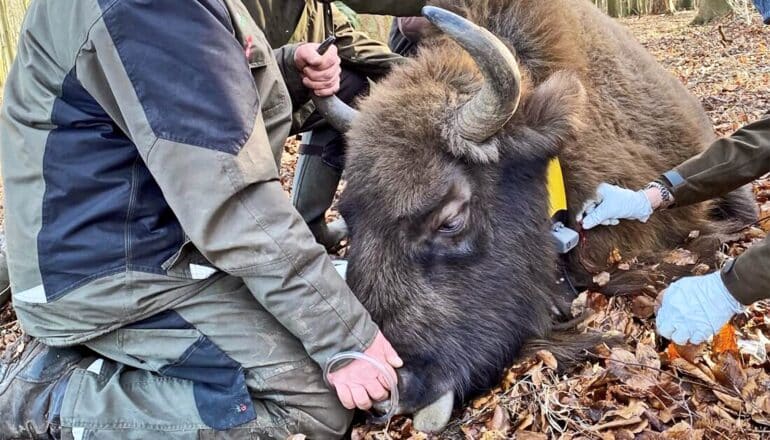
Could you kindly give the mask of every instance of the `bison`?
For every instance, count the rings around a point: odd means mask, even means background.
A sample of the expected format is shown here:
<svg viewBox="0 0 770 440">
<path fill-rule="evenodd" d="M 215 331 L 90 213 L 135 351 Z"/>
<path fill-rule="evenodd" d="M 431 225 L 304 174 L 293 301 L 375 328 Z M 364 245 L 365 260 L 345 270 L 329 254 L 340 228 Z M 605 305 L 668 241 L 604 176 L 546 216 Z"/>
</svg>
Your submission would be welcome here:
<svg viewBox="0 0 770 440">
<path fill-rule="evenodd" d="M 544 346 L 552 348 L 562 360 L 569 360 L 596 341 L 593 337 L 554 331 L 553 311 L 560 295 L 558 257 L 552 245 L 546 177 L 549 160 L 558 156 L 563 168 L 573 228 L 579 228 L 573 217 L 602 181 L 638 188 L 700 151 L 715 139 L 711 124 L 700 103 L 623 28 L 586 0 L 436 0 L 422 12 L 437 28 L 423 43 L 418 55 L 393 71 L 359 103 L 358 114 L 334 101 L 325 110 L 338 126 L 348 128 L 347 183 L 339 208 L 350 228 L 348 282 L 403 358 L 406 366 L 400 371 L 401 412 L 415 412 L 436 401 L 447 403 L 439 415 L 418 427 L 435 430 L 445 421 L 452 403 L 497 384 L 503 372 L 523 350 Z M 719 233 L 733 220 L 753 220 L 757 216 L 748 192 L 740 190 L 719 203 L 664 211 L 645 224 L 630 222 L 585 233 L 585 244 L 568 255 L 566 266 L 575 280 L 589 279 L 590 268 L 604 266 L 613 248 L 626 257 L 671 249 L 682 243 L 694 229 L 703 235 Z M 635 274 L 631 272 L 606 288 L 630 287 Z"/>
</svg>

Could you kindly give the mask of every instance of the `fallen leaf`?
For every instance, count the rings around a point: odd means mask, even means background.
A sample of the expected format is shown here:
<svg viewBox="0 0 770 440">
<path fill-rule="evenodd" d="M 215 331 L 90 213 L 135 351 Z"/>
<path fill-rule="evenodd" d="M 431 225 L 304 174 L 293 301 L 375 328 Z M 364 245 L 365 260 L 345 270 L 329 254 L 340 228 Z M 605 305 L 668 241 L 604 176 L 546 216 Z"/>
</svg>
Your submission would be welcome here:
<svg viewBox="0 0 770 440">
<path fill-rule="evenodd" d="M 667 352 L 669 360 L 675 360 L 673 359 L 681 358 L 692 364 L 696 364 L 701 357 L 704 349 L 707 345 L 703 344 L 693 345 L 694 344 L 678 345 L 672 342 L 667 348 Z"/>
<path fill-rule="evenodd" d="M 629 419 L 618 419 L 614 421 L 594 426 L 591 429 L 595 431 L 598 431 L 632 425 L 642 422 L 641 418 L 637 416 Z"/>
<path fill-rule="evenodd" d="M 720 329 L 718 333 L 714 335 L 712 346 L 712 350 L 715 354 L 728 353 L 738 356 L 740 352 L 738 347 L 735 329 L 732 324 L 728 323 Z"/>
<path fill-rule="evenodd" d="M 618 249 L 617 248 L 613 248 L 607 260 L 608 265 L 613 265 L 621 262 L 622 261 L 622 257 Z"/>
<path fill-rule="evenodd" d="M 631 311 L 634 316 L 641 319 L 645 319 L 649 318 L 654 315 L 655 309 L 655 303 L 652 299 L 648 297 L 643 295 L 639 295 L 632 300 Z"/>
<path fill-rule="evenodd" d="M 593 282 L 600 287 L 602 287 L 608 284 L 611 278 L 611 275 L 607 272 L 606 271 L 598 274 L 593 277 Z"/>
<path fill-rule="evenodd" d="M 510 421 L 507 412 L 498 404 L 495 408 L 493 412 L 493 416 L 487 421 L 486 426 L 489 430 L 501 433 L 504 437 L 510 428 Z"/>
<path fill-rule="evenodd" d="M 544 365 L 552 370 L 557 370 L 558 364 L 556 359 L 552 353 L 546 350 L 541 350 L 536 353 L 536 357 L 542 361 Z"/>
<path fill-rule="evenodd" d="M 692 265 L 697 263 L 699 257 L 695 254 L 688 250 L 679 248 L 671 252 L 665 257 L 663 259 L 664 262 L 678 266 L 683 266 Z"/>
</svg>

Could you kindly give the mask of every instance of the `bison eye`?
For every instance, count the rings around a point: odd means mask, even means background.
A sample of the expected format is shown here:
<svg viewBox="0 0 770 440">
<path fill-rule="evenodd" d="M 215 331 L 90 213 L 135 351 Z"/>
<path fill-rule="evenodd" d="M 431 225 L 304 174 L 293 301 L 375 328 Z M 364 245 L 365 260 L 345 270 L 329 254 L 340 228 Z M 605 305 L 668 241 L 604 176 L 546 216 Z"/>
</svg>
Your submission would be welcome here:
<svg viewBox="0 0 770 440">
<path fill-rule="evenodd" d="M 443 234 L 453 234 L 458 232 L 464 228 L 465 224 L 465 219 L 462 215 L 451 219 L 445 222 L 439 227 L 438 231 Z"/>
</svg>

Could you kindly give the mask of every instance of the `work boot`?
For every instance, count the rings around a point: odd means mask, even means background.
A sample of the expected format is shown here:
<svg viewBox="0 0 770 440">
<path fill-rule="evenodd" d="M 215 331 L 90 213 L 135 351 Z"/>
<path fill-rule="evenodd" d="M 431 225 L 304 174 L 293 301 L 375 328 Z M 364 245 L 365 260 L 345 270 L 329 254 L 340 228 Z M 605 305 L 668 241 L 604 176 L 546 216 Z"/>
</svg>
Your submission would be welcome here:
<svg viewBox="0 0 770 440">
<path fill-rule="evenodd" d="M 5 238 L 1 230 L 0 233 L 0 307 L 10 300 L 10 284 L 9 273 L 6 254 Z"/>
<path fill-rule="evenodd" d="M 65 390 L 72 372 L 84 356 L 77 348 L 50 348 L 34 339 L 25 336 L 7 348 L 5 353 L 0 360 L 0 423 L 0 440 L 22 439 L 37 440 L 58 440 L 60 436 L 60 412 Z"/>
<path fill-rule="evenodd" d="M 293 188 L 292 203 L 308 225 L 317 242 L 331 252 L 339 250 L 340 244 L 347 236 L 347 228 L 342 218 L 327 225 L 325 219 L 326 211 L 330 208 L 333 202 L 341 176 L 341 172 L 325 163 L 320 155 L 300 154 L 297 163 Z"/>
</svg>

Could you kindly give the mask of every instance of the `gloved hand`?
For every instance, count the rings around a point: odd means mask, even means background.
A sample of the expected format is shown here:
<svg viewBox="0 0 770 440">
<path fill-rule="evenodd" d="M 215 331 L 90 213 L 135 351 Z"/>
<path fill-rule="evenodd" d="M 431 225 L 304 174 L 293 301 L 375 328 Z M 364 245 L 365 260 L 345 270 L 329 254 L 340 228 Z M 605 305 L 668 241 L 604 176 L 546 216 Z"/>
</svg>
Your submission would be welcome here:
<svg viewBox="0 0 770 440">
<path fill-rule="evenodd" d="M 698 344 L 703 342 L 716 333 L 736 314 L 742 311 L 743 307 L 726 288 L 718 271 L 707 275 L 684 278 L 670 285 L 663 295 L 662 304 L 658 311 L 656 320 L 657 332 L 663 337 L 673 340 L 676 344 L 683 345 L 687 343 Z"/>
<path fill-rule="evenodd" d="M 397 383 L 397 376 L 394 369 L 403 366 L 403 362 L 384 335 L 380 331 L 372 344 L 364 353 L 380 362 L 392 375 L 390 379 L 383 377 L 379 370 L 369 362 L 362 360 L 356 360 L 329 375 L 328 380 L 329 384 L 335 387 L 339 399 L 345 408 L 350 409 L 358 408 L 362 410 L 369 410 L 375 402 L 384 400 L 389 396 L 390 380 L 396 380 L 392 383 Z"/>
<path fill-rule="evenodd" d="M 646 222 L 654 211 L 653 206 L 644 191 L 634 191 L 605 183 L 598 186 L 595 199 L 589 200 L 584 204 L 583 209 L 577 216 L 577 220 L 584 229 L 590 229 L 600 225 L 610 226 L 619 224 L 620 219 L 637 220 L 641 222 Z"/>
</svg>

